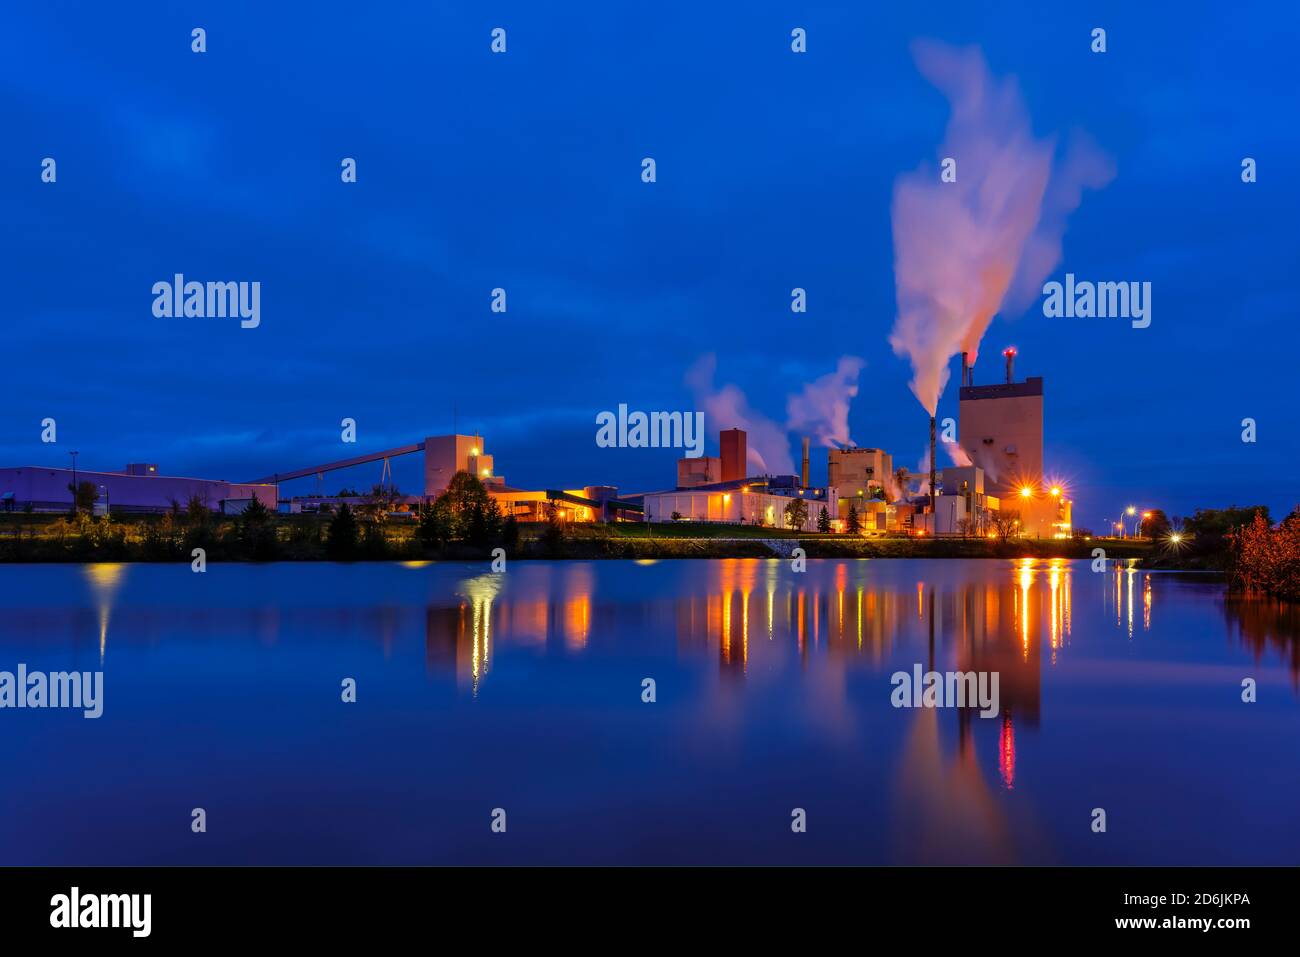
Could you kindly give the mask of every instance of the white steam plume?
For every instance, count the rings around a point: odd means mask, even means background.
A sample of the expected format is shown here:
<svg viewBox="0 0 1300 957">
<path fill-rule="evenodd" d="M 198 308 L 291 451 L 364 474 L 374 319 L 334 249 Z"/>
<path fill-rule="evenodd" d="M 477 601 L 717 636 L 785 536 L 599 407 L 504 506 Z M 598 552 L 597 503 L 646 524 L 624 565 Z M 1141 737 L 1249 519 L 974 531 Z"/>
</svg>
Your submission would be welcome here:
<svg viewBox="0 0 1300 957">
<path fill-rule="evenodd" d="M 942 182 L 939 170 L 926 164 L 896 180 L 892 210 L 898 316 L 889 340 L 897 354 L 909 356 L 913 370 L 911 389 L 932 416 L 947 380 L 949 359 L 966 350 L 974 363 L 982 336 L 995 314 L 1005 307 L 1023 307 L 1037 295 L 1042 281 L 1060 260 L 1060 242 L 1068 213 L 1078 206 L 1083 186 L 1099 188 L 1114 175 L 1108 161 L 1085 141 L 1077 140 L 1054 171 L 1055 138 L 1036 139 L 1015 80 L 993 78 L 978 48 L 957 49 L 927 40 L 912 45 L 919 71 L 948 97 L 952 110 L 939 156 L 956 159 L 956 182 Z"/>
<path fill-rule="evenodd" d="M 852 444 L 848 426 L 848 416 L 851 400 L 857 395 L 859 374 L 866 361 L 854 356 L 843 356 L 838 362 L 836 370 L 806 384 L 800 393 L 787 397 L 787 429 L 808 434 L 820 445 L 828 447 L 842 447 Z"/>
<path fill-rule="evenodd" d="M 787 396 L 787 422 L 782 425 L 750 407 L 743 391 L 732 383 L 715 388 L 716 357 L 712 353 L 702 356 L 688 369 L 685 379 L 695 398 L 697 406 L 705 412 L 712 427 L 723 429 L 735 427 L 746 430 L 749 463 L 760 473 L 778 475 L 795 473 L 788 432 L 795 431 L 810 435 L 819 446 L 838 447 L 852 444 L 847 420 L 851 401 L 857 394 L 859 374 L 865 363 L 861 358 L 846 355 L 838 361 L 836 369 L 804 385 L 800 392 Z"/>
<path fill-rule="evenodd" d="M 794 474 L 794 464 L 790 454 L 788 437 L 780 426 L 760 413 L 750 408 L 743 392 L 732 383 L 715 390 L 713 381 L 716 368 L 716 356 L 710 353 L 700 357 L 687 371 L 686 383 L 693 393 L 697 404 L 705 413 L 708 421 L 718 429 L 739 428 L 747 432 L 747 452 L 748 464 L 755 466 L 758 473 L 774 474 Z"/>
</svg>

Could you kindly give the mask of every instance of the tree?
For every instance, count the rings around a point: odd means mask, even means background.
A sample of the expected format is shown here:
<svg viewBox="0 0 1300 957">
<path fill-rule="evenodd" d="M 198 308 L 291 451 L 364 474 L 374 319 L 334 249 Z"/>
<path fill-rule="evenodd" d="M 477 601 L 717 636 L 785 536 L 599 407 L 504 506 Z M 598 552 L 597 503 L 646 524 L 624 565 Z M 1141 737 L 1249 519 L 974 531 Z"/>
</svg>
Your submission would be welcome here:
<svg viewBox="0 0 1300 957">
<path fill-rule="evenodd" d="M 483 537 L 486 531 L 489 496 L 482 482 L 469 472 L 459 471 L 452 476 L 447 488 L 440 497 L 438 501 L 446 501 L 451 524 L 450 539 L 456 541 Z"/>
<path fill-rule="evenodd" d="M 205 528 L 210 524 L 211 512 L 206 503 L 195 493 L 189 498 L 185 511 L 186 522 L 192 528 Z"/>
<path fill-rule="evenodd" d="M 1139 525 L 1138 536 L 1153 539 L 1165 539 L 1172 530 L 1172 524 L 1164 511 L 1158 508 L 1147 510 Z"/>
<path fill-rule="evenodd" d="M 480 544 L 497 544 L 501 541 L 504 520 L 499 503 L 489 495 L 486 507 L 483 510 L 483 519 L 482 524 L 484 539 Z"/>
<path fill-rule="evenodd" d="M 514 514 L 512 513 L 505 516 L 502 524 L 501 541 L 502 546 L 508 551 L 512 551 L 517 547 L 519 540 L 519 531 L 518 522 Z"/>
<path fill-rule="evenodd" d="M 74 505 L 73 512 L 93 512 L 95 503 L 98 497 L 97 488 L 93 482 L 87 481 L 81 481 L 75 486 Z M 70 492 L 74 492 L 74 485 L 70 482 L 67 487 Z"/>
<path fill-rule="evenodd" d="M 784 507 L 784 515 L 787 528 L 796 529 L 802 528 L 808 518 L 808 504 L 803 498 L 794 498 Z"/>
<path fill-rule="evenodd" d="M 817 525 L 819 533 L 829 533 L 831 529 L 831 521 L 826 507 L 824 504 L 820 510 L 817 521 Z"/>
<path fill-rule="evenodd" d="M 237 533 L 239 541 L 249 556 L 255 560 L 267 560 L 274 557 L 278 547 L 278 541 L 273 513 L 254 496 L 239 517 L 237 523 Z"/>
<path fill-rule="evenodd" d="M 349 506 L 344 501 L 329 524 L 326 550 L 329 557 L 335 560 L 349 560 L 355 555 L 358 545 L 358 524 Z"/>
<path fill-rule="evenodd" d="M 968 517 L 963 517 L 956 522 L 956 529 L 963 538 L 969 538 L 972 530 L 972 520 Z"/>
<path fill-rule="evenodd" d="M 541 539 L 548 552 L 554 556 L 558 556 L 563 541 L 564 531 L 560 510 L 555 500 L 548 500 L 544 507 L 544 512 L 546 523 Z"/>
<path fill-rule="evenodd" d="M 1184 520 L 1186 531 L 1197 537 L 1221 537 L 1252 523 L 1256 514 L 1261 514 L 1265 522 L 1272 525 L 1268 507 L 1264 505 L 1246 507 L 1231 506 L 1225 509 L 1198 509 L 1191 517 Z"/>
<path fill-rule="evenodd" d="M 1020 520 L 1020 513 L 1015 510 L 1000 510 L 992 513 L 991 519 L 993 530 L 1001 542 L 1005 544 L 1010 538 L 1019 534 Z"/>
<path fill-rule="evenodd" d="M 448 501 L 444 496 L 431 503 L 426 503 L 421 507 L 419 523 L 416 534 L 422 544 L 430 548 L 440 548 L 451 538 L 452 520 Z"/>
<path fill-rule="evenodd" d="M 855 503 L 851 501 L 847 515 L 846 522 L 846 529 L 849 534 L 854 535 L 860 534 L 861 530 L 861 524 Z"/>
</svg>

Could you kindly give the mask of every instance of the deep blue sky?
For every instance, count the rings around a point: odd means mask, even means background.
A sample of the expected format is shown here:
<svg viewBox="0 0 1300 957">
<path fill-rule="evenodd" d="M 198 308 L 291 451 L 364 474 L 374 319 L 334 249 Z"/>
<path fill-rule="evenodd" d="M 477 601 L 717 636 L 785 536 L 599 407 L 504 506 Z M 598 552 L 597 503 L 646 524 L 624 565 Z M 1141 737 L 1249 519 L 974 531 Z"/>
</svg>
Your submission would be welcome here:
<svg viewBox="0 0 1300 957">
<path fill-rule="evenodd" d="M 1153 282 L 1153 324 L 998 316 L 985 340 L 980 382 L 996 379 L 996 352 L 1012 341 L 1020 348 L 1019 373 L 1046 377 L 1048 462 L 1074 482 L 1078 523 L 1096 527 L 1130 501 L 1186 514 L 1196 507 L 1265 501 L 1279 513 L 1300 500 L 1296 225 L 1299 220 L 1296 15 L 1290 3 L 1188 6 L 1027 4 L 581 3 L 318 4 L 289 14 L 263 2 L 7 5 L 0 28 L 5 361 L 0 376 L 0 464 L 64 464 L 72 447 L 88 469 L 157 460 L 164 472 L 241 479 L 450 431 L 455 405 L 461 431 L 481 430 L 507 482 L 526 487 L 611 483 L 631 492 L 673 483 L 674 451 L 597 449 L 593 416 L 622 402 L 646 410 L 694 407 L 682 375 L 703 352 L 718 354 L 718 381 L 739 384 L 759 410 L 783 419 L 786 395 L 851 353 L 867 360 L 849 422 L 856 443 L 887 447 L 900 464 L 916 465 L 928 435 L 924 414 L 908 389 L 909 367 L 886 342 L 895 314 L 889 206 L 894 177 L 936 157 L 948 104 L 914 69 L 908 43 L 917 36 L 981 46 L 995 75 L 1017 75 L 1037 133 L 1084 129 L 1114 160 L 1118 176 L 1103 192 L 1088 194 L 1066 230 L 1060 276 Z M 230 320 L 155 320 L 150 286 L 178 271 L 194 279 L 262 281 L 262 327 L 246 331 Z M 326 486 L 373 484 L 378 465 L 334 475 Z M 341 417 L 358 419 L 358 446 L 339 445 Z M 340 157 L 357 157 L 360 183 L 339 183 Z M 789 290 L 809 289 L 809 314 L 790 314 Z M 57 418 L 60 444 L 41 445 L 39 421 Z M 399 485 L 416 491 L 418 461 L 398 465 Z M 1089 52 L 1091 27 L 1108 29 L 1109 53 Z M 1259 160 L 1259 183 L 1240 183 L 1241 157 Z M 492 287 L 508 289 L 509 313 L 488 311 Z M 191 27 L 207 28 L 209 53 L 190 53 Z M 489 31 L 507 28 L 508 54 L 489 53 Z M 640 183 L 640 159 L 657 158 L 659 183 Z M 806 27 L 810 52 L 791 54 L 789 31 Z M 58 184 L 39 182 L 42 157 L 58 159 Z M 1242 417 L 1259 420 L 1258 444 L 1240 442 Z M 956 415 L 955 375 L 939 414 Z"/>
</svg>

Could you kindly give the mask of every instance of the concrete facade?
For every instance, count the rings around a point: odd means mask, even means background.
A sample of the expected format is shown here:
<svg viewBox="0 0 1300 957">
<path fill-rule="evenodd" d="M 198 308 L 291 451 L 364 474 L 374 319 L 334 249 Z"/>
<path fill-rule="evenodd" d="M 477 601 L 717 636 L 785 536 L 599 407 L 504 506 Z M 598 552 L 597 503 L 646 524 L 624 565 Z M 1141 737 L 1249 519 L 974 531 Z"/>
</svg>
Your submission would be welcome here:
<svg viewBox="0 0 1300 957">
<path fill-rule="evenodd" d="M 985 471 L 990 492 L 1000 499 L 1002 508 L 1016 511 L 1020 514 L 1022 534 L 1031 537 L 1052 537 L 1059 532 L 1061 499 L 1051 495 L 1044 473 L 1043 446 L 1044 387 L 1042 377 L 1030 377 L 1024 381 L 982 386 L 963 386 L 959 392 L 959 443 L 974 464 Z"/>
<path fill-rule="evenodd" d="M 465 471 L 484 479 L 495 478 L 493 458 L 486 453 L 484 440 L 478 436 L 454 434 L 450 435 L 427 437 L 424 442 L 424 496 L 435 497 L 445 491 L 456 472 Z M 488 475 L 482 474 L 486 468 Z"/>
<path fill-rule="evenodd" d="M 858 495 L 859 490 L 864 497 L 870 497 L 872 488 L 890 489 L 894 483 L 892 456 L 883 450 L 874 448 L 830 448 L 828 452 L 828 485 L 837 489 L 841 499 Z"/>
<path fill-rule="evenodd" d="M 677 488 L 694 488 L 702 485 L 715 484 L 722 481 L 722 459 L 718 457 L 701 457 L 697 458 L 682 458 L 677 460 Z"/>
<path fill-rule="evenodd" d="M 992 487 L 1002 497 L 1023 486 L 1039 487 L 1043 480 L 1043 378 L 1035 377 L 1020 383 L 962 387 L 959 392 L 959 444 L 971 458 L 972 464 L 984 470 Z"/>
</svg>

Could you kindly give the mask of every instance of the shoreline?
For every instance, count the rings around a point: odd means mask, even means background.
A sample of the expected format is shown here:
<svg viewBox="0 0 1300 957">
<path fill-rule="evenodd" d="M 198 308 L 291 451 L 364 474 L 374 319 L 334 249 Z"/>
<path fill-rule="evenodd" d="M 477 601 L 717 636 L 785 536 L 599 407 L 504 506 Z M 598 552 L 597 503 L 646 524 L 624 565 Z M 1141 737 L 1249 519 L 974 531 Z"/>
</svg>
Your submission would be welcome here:
<svg viewBox="0 0 1300 957">
<path fill-rule="evenodd" d="M 827 536 L 726 539 L 703 537 L 634 537 L 622 536 L 567 537 L 555 543 L 529 538 L 503 549 L 508 560 L 590 561 L 595 560 L 708 560 L 770 558 L 792 560 L 798 548 L 806 559 L 1050 559 L 1093 560 L 1093 548 L 1104 548 L 1106 560 L 1140 560 L 1142 567 L 1179 570 L 1177 562 L 1162 563 L 1147 543 L 1109 543 L 1012 540 L 1005 543 L 955 539 L 851 539 Z M 236 542 L 213 541 L 203 545 L 207 563 L 245 562 L 265 565 L 283 562 L 309 563 L 324 561 L 366 562 L 389 561 L 491 561 L 494 548 L 453 544 L 432 550 L 410 538 L 385 543 L 382 548 L 359 548 L 357 553 L 341 560 L 316 542 L 286 542 L 273 555 L 251 556 Z M 19 541 L 0 539 L 0 564 L 190 563 L 192 550 L 180 542 L 162 549 L 125 541 L 101 545 L 87 541 L 61 542 L 38 539 Z"/>
</svg>

